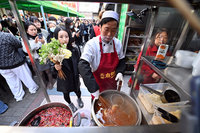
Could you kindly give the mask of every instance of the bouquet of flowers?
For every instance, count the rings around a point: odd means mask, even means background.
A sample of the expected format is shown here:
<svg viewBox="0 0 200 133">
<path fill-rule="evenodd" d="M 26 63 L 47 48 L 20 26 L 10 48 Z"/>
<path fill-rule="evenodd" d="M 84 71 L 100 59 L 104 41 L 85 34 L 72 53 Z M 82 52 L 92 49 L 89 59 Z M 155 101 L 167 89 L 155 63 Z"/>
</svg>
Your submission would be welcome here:
<svg viewBox="0 0 200 133">
<path fill-rule="evenodd" d="M 39 54 L 40 64 L 46 64 L 47 62 L 47 60 L 51 60 L 52 62 L 56 64 L 60 64 L 61 65 L 63 60 L 65 59 L 69 59 L 70 58 L 72 54 L 70 50 L 67 49 L 67 45 L 65 44 L 61 45 L 59 41 L 54 38 L 52 38 L 50 43 L 49 43 L 42 45 L 41 49 L 39 50 Z M 58 75 L 61 79 L 65 79 L 66 76 L 65 75 L 62 70 L 60 70 L 58 71 Z"/>
</svg>

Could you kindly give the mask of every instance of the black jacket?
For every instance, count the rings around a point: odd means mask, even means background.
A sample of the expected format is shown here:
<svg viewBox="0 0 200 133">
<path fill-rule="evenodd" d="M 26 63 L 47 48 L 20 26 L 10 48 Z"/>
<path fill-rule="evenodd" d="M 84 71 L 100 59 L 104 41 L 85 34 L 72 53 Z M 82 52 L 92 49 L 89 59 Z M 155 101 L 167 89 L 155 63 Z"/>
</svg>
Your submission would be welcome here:
<svg viewBox="0 0 200 133">
<path fill-rule="evenodd" d="M 49 34 L 47 38 L 47 43 L 50 43 L 51 42 L 51 38 L 55 37 L 54 36 L 53 31 L 52 33 L 49 29 L 48 32 Z"/>
<path fill-rule="evenodd" d="M 61 79 L 58 76 L 57 81 L 57 91 L 60 91 L 64 93 L 75 91 L 79 89 L 80 91 L 80 82 L 79 77 L 78 64 L 80 56 L 79 55 L 77 48 L 76 48 L 72 47 L 74 48 L 68 49 L 72 52 L 72 56 L 68 59 L 64 59 L 62 63 L 62 70 L 65 74 L 66 75 L 66 79 L 65 80 Z"/>
<path fill-rule="evenodd" d="M 10 69 L 15 68 L 23 64 L 24 64 L 25 60 L 26 59 L 22 56 L 20 54 L 18 50 L 20 48 L 22 48 L 22 44 L 21 43 L 16 37 L 9 33 L 0 32 L 0 69 Z"/>
</svg>

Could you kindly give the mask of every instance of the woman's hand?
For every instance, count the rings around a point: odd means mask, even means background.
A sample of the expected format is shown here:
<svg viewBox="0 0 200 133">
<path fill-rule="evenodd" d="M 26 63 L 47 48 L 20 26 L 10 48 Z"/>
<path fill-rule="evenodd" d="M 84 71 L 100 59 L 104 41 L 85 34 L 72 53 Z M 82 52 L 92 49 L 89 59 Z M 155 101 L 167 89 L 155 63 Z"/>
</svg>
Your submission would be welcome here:
<svg viewBox="0 0 200 133">
<path fill-rule="evenodd" d="M 80 31 L 76 33 L 76 37 L 79 37 L 80 35 Z"/>
<path fill-rule="evenodd" d="M 44 38 L 37 40 L 43 44 L 45 43 L 45 42 Z"/>
<path fill-rule="evenodd" d="M 72 39 L 76 34 L 74 31 L 72 34 Z"/>
<path fill-rule="evenodd" d="M 55 64 L 54 66 L 57 71 L 61 70 L 62 66 L 59 64 Z"/>
<path fill-rule="evenodd" d="M 35 39 L 35 43 L 38 43 L 39 37 L 38 39 L 38 35 Z"/>
<path fill-rule="evenodd" d="M 35 43 L 41 42 L 43 45 L 45 42 L 44 38 L 40 39 L 39 39 L 38 35 L 35 39 Z"/>
<path fill-rule="evenodd" d="M 160 76 L 158 74 L 154 73 L 152 74 L 152 78 L 156 80 L 157 83 L 160 79 Z"/>
</svg>

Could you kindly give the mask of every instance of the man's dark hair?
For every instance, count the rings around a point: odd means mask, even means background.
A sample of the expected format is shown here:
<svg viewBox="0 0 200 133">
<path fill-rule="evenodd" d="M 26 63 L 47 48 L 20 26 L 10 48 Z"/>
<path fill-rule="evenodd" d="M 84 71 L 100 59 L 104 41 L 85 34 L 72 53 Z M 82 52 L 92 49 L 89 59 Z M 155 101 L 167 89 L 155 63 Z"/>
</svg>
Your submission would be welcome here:
<svg viewBox="0 0 200 133">
<path fill-rule="evenodd" d="M 74 21 L 70 18 L 67 18 L 65 21 L 65 27 L 66 29 L 70 29 L 70 24 Z"/>
<path fill-rule="evenodd" d="M 117 23 L 117 28 L 119 25 L 119 23 L 116 19 L 112 18 L 103 18 L 100 23 L 101 26 L 107 23 L 112 21 L 116 21 Z"/>
<path fill-rule="evenodd" d="M 49 21 L 57 21 L 57 20 L 54 16 L 50 16 L 49 19 Z"/>
<path fill-rule="evenodd" d="M 35 16 L 30 16 L 30 21 L 34 23 L 35 21 L 39 21 L 40 23 L 40 20 Z"/>
<path fill-rule="evenodd" d="M 7 16 L 6 14 L 3 14 L 3 18 L 4 16 L 8 17 Z"/>
</svg>

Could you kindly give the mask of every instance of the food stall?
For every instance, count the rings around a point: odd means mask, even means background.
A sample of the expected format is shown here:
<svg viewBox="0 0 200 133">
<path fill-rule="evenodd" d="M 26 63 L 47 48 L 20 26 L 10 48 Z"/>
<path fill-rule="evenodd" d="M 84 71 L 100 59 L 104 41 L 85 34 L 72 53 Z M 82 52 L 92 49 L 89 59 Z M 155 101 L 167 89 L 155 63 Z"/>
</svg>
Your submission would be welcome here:
<svg viewBox="0 0 200 133">
<path fill-rule="evenodd" d="M 161 70 L 154 66 L 151 61 L 151 57 L 142 56 L 141 63 L 144 62 L 161 75 L 163 79 L 163 83 L 155 84 L 154 85 L 150 84 L 146 88 L 157 88 L 157 90 L 165 91 L 164 88 L 169 88 L 173 90 L 179 94 L 179 103 L 171 103 L 165 104 L 152 100 L 154 97 L 161 98 L 156 95 L 152 96 L 151 91 L 147 91 L 144 86 L 140 88 L 140 91 L 134 89 L 134 87 L 137 82 L 137 79 L 131 86 L 132 88 L 129 96 L 120 92 L 112 92 L 100 93 L 104 100 L 100 100 L 100 102 L 105 104 L 102 106 L 107 106 L 106 104 L 108 99 L 105 97 L 112 97 L 110 102 L 116 101 L 112 106 L 111 113 L 107 109 L 108 116 L 112 116 L 112 112 L 117 108 L 119 112 L 119 107 L 113 106 L 116 104 L 122 106 L 123 109 L 128 111 L 131 114 L 128 116 L 124 114 L 125 119 L 118 118 L 124 121 L 129 121 L 128 117 L 135 113 L 135 120 L 129 120 L 134 122 L 128 126 L 117 126 L 113 127 L 102 125 L 102 123 L 99 119 L 95 117 L 99 110 L 95 108 L 99 107 L 98 101 L 93 101 L 92 112 L 93 110 L 93 116 L 95 121 L 98 126 L 84 127 L 51 127 L 47 128 L 43 127 L 18 127 L 2 126 L 0 127 L 1 131 L 6 132 L 50 132 L 48 133 L 55 132 L 119 132 L 152 133 L 158 132 L 167 133 L 185 132 L 193 130 L 194 123 L 197 123 L 198 119 L 196 114 L 190 114 L 188 110 L 195 108 L 197 104 L 191 106 L 191 96 L 190 90 L 187 86 L 185 90 L 184 87 L 186 86 L 180 86 L 176 81 L 174 76 L 169 74 L 174 72 L 180 70 L 180 74 L 176 75 L 186 74 L 186 76 L 181 76 L 181 78 L 187 78 L 188 87 L 189 85 L 189 81 L 192 77 L 188 77 L 188 73 L 191 74 L 191 70 L 186 70 L 181 68 L 177 70 L 168 70 Z M 148 18 L 145 23 L 146 25 L 145 30 L 142 34 L 144 39 L 142 41 L 144 45 L 144 49 L 146 49 L 152 35 L 154 28 L 159 25 L 163 25 L 162 23 L 163 19 L 168 19 L 162 16 L 163 14 L 171 17 L 169 12 L 175 13 L 170 9 L 172 8 L 169 2 L 165 0 L 157 0 L 153 1 L 149 0 L 138 0 L 134 1 L 126 0 L 122 2 L 124 3 L 135 4 L 134 8 L 148 8 Z M 190 24 L 195 27 L 195 23 L 189 22 L 182 18 L 176 18 L 178 16 L 174 15 L 176 19 L 179 19 L 179 23 L 174 24 L 173 26 L 168 22 L 167 28 L 171 28 L 171 30 L 174 35 L 174 39 L 172 43 L 175 51 L 181 48 L 182 43 L 183 43 L 186 36 L 189 32 L 194 30 L 188 25 Z M 157 112 L 162 112 L 168 109 L 168 106 L 184 106 L 184 109 L 187 103 L 189 109 L 183 110 L 181 118 L 179 122 L 176 121 L 166 122 L 167 117 L 164 121 L 162 114 Z M 28 48 L 28 42 L 26 36 L 23 31 L 22 23 L 19 16 L 16 5 L 15 0 L 9 0 L 11 7 L 15 17 L 23 39 Z M 180 113 L 176 110 L 169 110 L 167 111 L 172 111 L 166 115 L 180 119 Z M 124 45 L 125 53 L 128 47 L 127 34 L 131 32 L 124 32 L 124 41 L 126 37 L 126 41 L 122 44 Z M 168 64 L 174 64 L 174 57 L 170 57 L 163 60 Z M 44 93 L 48 103 L 51 105 L 49 97 L 45 89 L 44 88 Z M 39 108 L 30 113 L 26 118 L 29 119 L 30 115 L 38 112 L 34 112 L 40 109 L 45 109 L 39 107 Z M 34 68 L 37 72 L 35 65 L 30 52 L 29 51 L 29 56 L 32 60 L 31 60 Z M 199 86 L 198 82 L 196 83 L 195 81 L 200 79 L 192 79 L 196 84 L 197 85 L 193 87 Z M 140 68 L 136 73 L 136 80 L 140 72 Z M 199 2 L 194 0 L 192 2 L 193 6 Z M 120 3 L 123 1 L 110 1 L 106 1 L 107 2 L 113 2 Z M 123 111 L 120 112 L 119 116 L 123 116 Z M 134 27 L 134 25 L 128 25 L 127 27 Z M 121 98 L 115 100 L 116 96 Z M 41 83 L 41 86 L 44 86 L 44 83 Z M 187 126 L 183 127 L 181 126 L 187 124 Z M 177 115 L 173 112 L 178 112 Z M 37 121 L 34 121 L 34 125 L 35 122 L 37 125 Z M 177 29 L 176 26 L 180 26 Z M 179 82 L 182 82 L 179 78 Z M 192 99 L 194 101 L 197 99 Z M 107 123 L 108 125 L 111 123 Z M 35 119 L 40 117 L 34 118 Z"/>
</svg>

